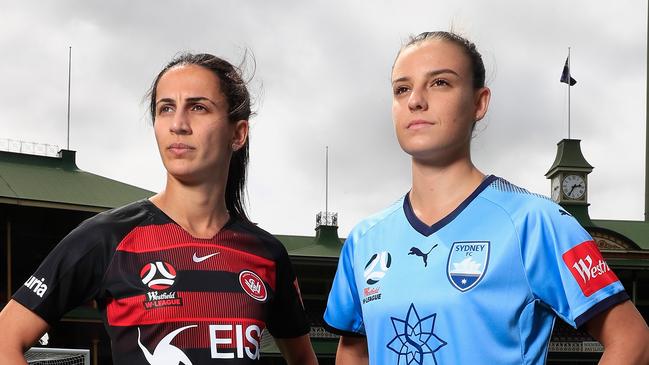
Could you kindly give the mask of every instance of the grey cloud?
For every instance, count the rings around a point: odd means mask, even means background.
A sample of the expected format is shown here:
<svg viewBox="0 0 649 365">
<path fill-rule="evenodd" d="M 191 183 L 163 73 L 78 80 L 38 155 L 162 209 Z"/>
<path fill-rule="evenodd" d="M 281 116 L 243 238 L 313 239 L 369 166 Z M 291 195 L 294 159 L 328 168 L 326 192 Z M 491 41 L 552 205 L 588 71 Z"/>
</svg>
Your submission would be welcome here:
<svg viewBox="0 0 649 365">
<path fill-rule="evenodd" d="M 253 51 L 258 65 L 252 87 L 259 94 L 258 115 L 253 121 L 252 154 L 249 191 L 251 217 L 273 233 L 312 234 L 315 213 L 324 208 L 324 145 L 330 145 L 330 207 L 341 214 L 341 235 L 345 235 L 357 220 L 391 203 L 410 188 L 409 158 L 398 148 L 391 125 L 389 76 L 391 64 L 402 41 L 411 33 L 454 26 L 474 40 L 485 56 L 493 97 L 491 108 L 473 143 L 473 158 L 484 172 L 497 174 L 541 194 L 550 190 L 543 175 L 553 160 L 557 141 L 566 136 L 566 90 L 558 81 L 568 45 L 573 46 L 573 73 L 579 82 L 572 91 L 573 137 L 580 138 L 588 160 L 597 168 L 591 176 L 591 216 L 641 218 L 643 208 L 636 203 L 643 190 L 646 59 L 646 3 L 629 0 L 611 4 L 581 0 L 569 2 L 460 1 L 452 4 L 426 1 L 381 4 L 338 1 L 289 2 L 193 1 L 120 1 L 106 2 L 59 1 L 50 3 L 6 2 L 0 5 L 0 47 L 7 52 L 0 62 L 0 136 L 64 145 L 68 46 L 73 45 L 72 148 L 77 149 L 80 168 L 154 190 L 162 188 L 164 176 L 142 98 L 158 70 L 180 50 L 213 52 L 237 63 L 246 47 Z"/>
</svg>

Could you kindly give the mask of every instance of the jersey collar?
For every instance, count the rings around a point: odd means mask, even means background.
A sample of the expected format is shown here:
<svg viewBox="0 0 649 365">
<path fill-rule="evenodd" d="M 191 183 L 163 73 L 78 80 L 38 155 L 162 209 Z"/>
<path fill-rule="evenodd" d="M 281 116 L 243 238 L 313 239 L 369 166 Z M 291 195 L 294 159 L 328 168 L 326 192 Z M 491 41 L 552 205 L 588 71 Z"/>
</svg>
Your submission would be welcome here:
<svg viewBox="0 0 649 365">
<path fill-rule="evenodd" d="M 412 228 L 421 234 L 427 237 L 436 232 L 452 221 L 488 186 L 498 178 L 493 175 L 488 175 L 481 183 L 459 206 L 446 216 L 431 226 L 429 226 L 420 220 L 415 214 L 412 208 L 409 198 L 409 193 L 406 193 L 403 204 L 403 209 L 407 219 Z"/>
</svg>

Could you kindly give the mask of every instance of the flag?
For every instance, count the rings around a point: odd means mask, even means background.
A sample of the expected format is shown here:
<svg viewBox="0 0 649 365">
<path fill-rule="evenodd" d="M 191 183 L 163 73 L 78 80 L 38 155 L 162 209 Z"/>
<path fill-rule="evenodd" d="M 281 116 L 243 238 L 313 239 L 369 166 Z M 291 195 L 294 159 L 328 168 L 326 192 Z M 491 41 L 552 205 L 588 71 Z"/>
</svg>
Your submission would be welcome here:
<svg viewBox="0 0 649 365">
<path fill-rule="evenodd" d="M 571 86 L 575 85 L 577 82 L 575 79 L 570 76 L 569 60 L 569 56 L 566 60 L 562 73 L 560 80 L 560 82 L 568 84 Z"/>
</svg>

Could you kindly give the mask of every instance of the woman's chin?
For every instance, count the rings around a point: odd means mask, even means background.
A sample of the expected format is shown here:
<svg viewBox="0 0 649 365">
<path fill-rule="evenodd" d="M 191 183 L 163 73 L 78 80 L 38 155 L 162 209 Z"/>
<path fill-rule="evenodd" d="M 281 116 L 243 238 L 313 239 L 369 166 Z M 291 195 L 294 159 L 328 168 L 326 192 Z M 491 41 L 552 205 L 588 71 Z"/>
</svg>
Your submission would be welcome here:
<svg viewBox="0 0 649 365">
<path fill-rule="evenodd" d="M 197 171 L 188 169 L 168 169 L 167 172 L 168 175 L 172 181 L 176 181 L 184 185 L 196 185 L 203 180 L 200 175 Z"/>
<path fill-rule="evenodd" d="M 409 155 L 414 159 L 419 160 L 433 160 L 439 158 L 440 151 L 428 145 L 423 146 L 419 145 L 411 146 L 402 146 L 402 150 Z"/>
</svg>

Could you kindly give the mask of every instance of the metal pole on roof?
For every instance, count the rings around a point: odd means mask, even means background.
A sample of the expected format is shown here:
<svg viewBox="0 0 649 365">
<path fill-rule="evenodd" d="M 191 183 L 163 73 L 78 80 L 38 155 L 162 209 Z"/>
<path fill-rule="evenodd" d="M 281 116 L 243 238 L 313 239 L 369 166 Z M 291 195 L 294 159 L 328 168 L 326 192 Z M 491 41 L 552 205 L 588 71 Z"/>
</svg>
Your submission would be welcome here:
<svg viewBox="0 0 649 365">
<path fill-rule="evenodd" d="M 326 189 L 325 196 L 325 220 L 327 223 L 327 225 L 329 225 L 328 218 L 328 146 L 326 146 L 326 164 L 325 169 L 326 167 L 325 186 L 325 191 Z"/>
<path fill-rule="evenodd" d="M 67 105 L 67 148 L 69 151 L 70 147 L 70 106 L 71 84 L 71 46 L 69 46 L 69 51 L 68 84 Z"/>
</svg>

